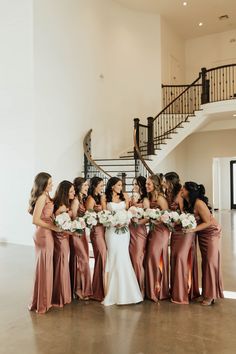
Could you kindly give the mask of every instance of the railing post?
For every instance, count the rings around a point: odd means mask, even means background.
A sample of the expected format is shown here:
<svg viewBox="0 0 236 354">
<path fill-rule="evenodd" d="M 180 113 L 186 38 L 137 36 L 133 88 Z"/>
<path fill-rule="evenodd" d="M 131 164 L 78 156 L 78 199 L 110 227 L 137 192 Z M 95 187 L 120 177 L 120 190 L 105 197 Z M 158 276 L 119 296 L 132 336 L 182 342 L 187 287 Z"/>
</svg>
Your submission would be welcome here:
<svg viewBox="0 0 236 354">
<path fill-rule="evenodd" d="M 148 142 L 147 151 L 148 155 L 153 155 L 154 153 L 154 125 L 153 121 L 154 123 L 154 119 L 153 117 L 149 117 L 147 118 L 148 124 L 147 123 L 148 127 Z"/>
<path fill-rule="evenodd" d="M 89 179 L 90 175 L 90 168 L 91 166 L 89 161 L 85 153 L 84 155 L 84 175 L 85 179 Z M 91 137 L 90 135 L 89 139 L 86 140 L 86 150 L 89 154 L 91 157 Z"/>
<path fill-rule="evenodd" d="M 204 104 L 209 103 L 209 85 L 210 83 L 208 79 L 207 78 L 207 70 L 206 68 L 202 68 L 201 70 L 202 84 L 202 89 L 201 100 L 201 104 Z"/>
<path fill-rule="evenodd" d="M 139 147 L 139 123 L 140 119 L 138 118 L 134 118 L 134 129 L 136 129 L 136 138 L 137 144 Z M 134 146 L 134 159 L 136 160 L 138 159 L 138 155 Z"/>
</svg>

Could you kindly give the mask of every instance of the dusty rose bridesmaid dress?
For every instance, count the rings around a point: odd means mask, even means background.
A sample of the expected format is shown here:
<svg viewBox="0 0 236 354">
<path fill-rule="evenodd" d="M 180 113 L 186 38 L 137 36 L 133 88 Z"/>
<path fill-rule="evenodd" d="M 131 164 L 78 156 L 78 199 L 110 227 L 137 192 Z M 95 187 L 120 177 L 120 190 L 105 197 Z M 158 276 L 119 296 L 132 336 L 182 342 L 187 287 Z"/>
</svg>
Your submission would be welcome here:
<svg viewBox="0 0 236 354">
<path fill-rule="evenodd" d="M 202 296 L 205 298 L 212 299 L 223 298 L 223 285 L 221 272 L 220 257 L 220 253 L 219 246 L 221 234 L 221 227 L 212 216 L 212 223 L 209 227 L 204 230 L 198 232 L 198 240 L 201 253 L 202 261 Z M 197 218 L 198 223 L 201 223 L 200 218 Z"/>
<path fill-rule="evenodd" d="M 150 231 L 148 235 L 146 256 L 145 261 L 145 285 L 146 297 L 156 302 L 159 300 L 161 300 L 169 298 L 169 266 L 168 247 L 169 237 L 170 233 L 167 227 L 162 223 L 155 226 L 154 230 Z M 152 202 L 150 206 L 152 208 L 158 208 L 157 203 Z"/>
<path fill-rule="evenodd" d="M 37 227 L 34 237 L 36 260 L 35 280 L 34 281 L 33 294 L 31 303 L 29 306 L 29 310 L 34 310 L 38 313 L 44 313 L 49 310 L 52 305 L 53 278 L 53 258 L 54 242 L 52 232 L 51 230 L 41 227 Z M 52 201 L 48 198 L 42 212 L 41 219 L 48 223 L 52 222 L 53 209 L 53 205 Z"/>
<path fill-rule="evenodd" d="M 104 294 L 104 280 L 106 260 L 107 255 L 107 251 L 105 239 L 105 229 L 103 225 L 98 224 L 92 228 L 90 235 L 90 237 L 93 249 L 95 261 L 93 277 L 92 285 L 93 293 L 93 299 L 100 301 L 103 301 L 105 295 Z"/>
<path fill-rule="evenodd" d="M 72 273 L 73 277 L 72 281 L 73 287 L 72 289 L 73 295 L 77 296 L 82 299 L 87 298 L 93 295 L 91 281 L 91 276 L 89 264 L 89 250 L 87 238 L 84 231 L 83 234 L 79 236 L 71 236 L 71 240 L 70 244 L 72 249 L 71 252 L 71 260 L 70 265 L 72 269 Z M 81 214 L 78 216 L 82 216 Z"/>
<path fill-rule="evenodd" d="M 183 233 L 181 226 L 177 226 L 174 232 L 171 233 L 171 253 L 170 257 L 171 279 L 171 301 L 178 304 L 189 304 L 189 300 L 191 300 L 200 296 L 198 282 L 197 254 L 196 245 L 196 233 Z M 179 207 L 178 203 L 174 202 L 169 203 L 169 209 L 176 211 Z"/>
<path fill-rule="evenodd" d="M 54 239 L 54 274 L 53 291 L 53 295 L 52 300 L 53 306 L 58 306 L 62 307 L 66 304 L 71 303 L 71 287 L 70 276 L 69 261 L 70 255 L 69 238 L 66 234 L 60 233 L 53 233 Z"/>
<path fill-rule="evenodd" d="M 147 237 L 147 230 L 146 225 L 138 225 L 136 226 L 132 223 L 131 222 L 129 227 L 130 233 L 130 240 L 129 251 L 132 264 L 137 278 L 142 295 L 144 296 L 145 292 L 145 280 L 144 263 L 144 259 L 146 251 Z"/>
</svg>

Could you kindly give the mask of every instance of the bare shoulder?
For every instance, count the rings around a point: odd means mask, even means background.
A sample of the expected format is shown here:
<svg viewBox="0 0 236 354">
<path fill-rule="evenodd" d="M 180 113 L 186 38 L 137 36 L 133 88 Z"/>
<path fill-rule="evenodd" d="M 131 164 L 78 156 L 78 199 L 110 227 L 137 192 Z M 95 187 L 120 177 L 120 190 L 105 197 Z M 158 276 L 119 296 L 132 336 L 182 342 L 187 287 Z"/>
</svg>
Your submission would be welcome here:
<svg viewBox="0 0 236 354">
<path fill-rule="evenodd" d="M 79 206 L 79 202 L 78 198 L 74 198 L 71 204 L 72 207 L 78 207 Z"/>
<path fill-rule="evenodd" d="M 161 203 L 166 202 L 166 198 L 162 195 L 159 195 L 157 198 L 157 202 L 161 202 L 159 203 L 163 202 Z"/>
<path fill-rule="evenodd" d="M 43 194 L 39 196 L 36 203 L 41 204 L 45 204 L 48 198 L 46 194 L 44 192 Z"/>
<path fill-rule="evenodd" d="M 208 209 L 208 208 L 205 202 L 199 199 L 197 199 L 195 203 L 195 207 L 196 209 L 201 210 Z"/>
</svg>

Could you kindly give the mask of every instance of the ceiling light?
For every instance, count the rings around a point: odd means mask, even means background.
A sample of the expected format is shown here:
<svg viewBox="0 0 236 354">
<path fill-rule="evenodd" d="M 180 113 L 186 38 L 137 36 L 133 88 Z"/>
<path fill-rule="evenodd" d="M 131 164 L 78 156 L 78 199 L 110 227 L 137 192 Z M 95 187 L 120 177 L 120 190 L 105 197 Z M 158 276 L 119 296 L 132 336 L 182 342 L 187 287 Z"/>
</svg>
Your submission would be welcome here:
<svg viewBox="0 0 236 354">
<path fill-rule="evenodd" d="M 198 22 L 200 23 L 198 24 L 200 27 L 204 25 L 203 24 L 202 22 Z"/>
<path fill-rule="evenodd" d="M 183 2 L 183 6 L 187 6 L 187 2 Z"/>
<path fill-rule="evenodd" d="M 234 116 L 232 117 L 236 117 L 236 113 L 232 115 Z"/>
</svg>

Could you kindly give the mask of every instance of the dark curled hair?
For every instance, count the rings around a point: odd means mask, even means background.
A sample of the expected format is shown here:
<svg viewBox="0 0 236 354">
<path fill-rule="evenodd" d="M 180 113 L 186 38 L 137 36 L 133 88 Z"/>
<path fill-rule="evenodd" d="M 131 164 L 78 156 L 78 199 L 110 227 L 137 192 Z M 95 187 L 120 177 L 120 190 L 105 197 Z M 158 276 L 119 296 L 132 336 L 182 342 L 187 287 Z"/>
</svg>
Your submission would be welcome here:
<svg viewBox="0 0 236 354">
<path fill-rule="evenodd" d="M 86 181 L 86 179 L 82 177 L 76 177 L 73 182 L 74 188 L 75 188 L 75 192 L 76 198 L 77 196 L 80 203 L 85 203 L 85 202 L 87 198 L 87 196 L 83 195 L 81 198 L 81 190 L 83 185 Z"/>
<path fill-rule="evenodd" d="M 99 184 L 99 183 L 103 181 L 104 180 L 100 177 L 95 176 L 90 179 L 90 183 L 88 193 L 88 195 L 92 196 L 95 201 L 96 204 L 99 205 L 101 204 L 101 195 L 99 195 L 101 194 L 95 195 L 95 190 Z"/>
<path fill-rule="evenodd" d="M 181 183 L 180 185 L 180 180 L 179 175 L 175 172 L 169 172 L 164 175 L 165 180 L 169 183 L 172 189 L 170 190 L 172 191 L 167 191 L 168 197 L 172 200 L 170 201 L 174 201 L 182 187 Z"/>
<path fill-rule="evenodd" d="M 205 188 L 202 184 L 198 184 L 194 182 L 190 181 L 191 182 L 185 182 L 184 186 L 183 186 L 189 193 L 189 203 L 188 201 L 184 199 L 184 209 L 185 211 L 190 213 L 194 213 L 194 207 L 197 199 L 199 199 L 203 201 L 207 206 L 209 209 L 210 211 L 211 209 L 211 207 L 209 205 L 207 196 L 205 196 Z"/>
<path fill-rule="evenodd" d="M 54 204 L 54 212 L 56 212 L 59 208 L 60 206 L 64 205 L 68 208 L 70 207 L 71 203 L 69 199 L 69 192 L 70 188 L 74 185 L 72 183 L 66 180 L 63 180 L 58 186 L 53 200 Z"/>
<path fill-rule="evenodd" d="M 146 187 L 146 178 L 143 176 L 139 176 L 133 179 L 136 180 L 137 185 L 139 186 L 140 192 L 140 200 L 138 201 L 142 201 L 143 199 L 148 197 Z"/>
<path fill-rule="evenodd" d="M 112 202 L 112 200 L 113 192 L 112 187 L 120 181 L 121 181 L 121 179 L 117 177 L 112 177 L 108 180 L 105 191 L 106 199 L 107 202 Z M 120 200 L 122 201 L 126 200 L 125 199 L 123 192 L 121 191 L 119 195 Z"/>
</svg>

